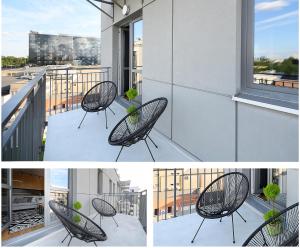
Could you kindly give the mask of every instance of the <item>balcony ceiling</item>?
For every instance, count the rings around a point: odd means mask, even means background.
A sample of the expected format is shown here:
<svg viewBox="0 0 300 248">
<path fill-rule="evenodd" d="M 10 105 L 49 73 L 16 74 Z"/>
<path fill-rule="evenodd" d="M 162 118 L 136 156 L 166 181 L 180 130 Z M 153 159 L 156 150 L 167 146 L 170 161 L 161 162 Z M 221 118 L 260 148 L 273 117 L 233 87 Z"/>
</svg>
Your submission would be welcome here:
<svg viewBox="0 0 300 248">
<path fill-rule="evenodd" d="M 206 219 L 203 224 L 193 244 L 190 243 L 202 220 L 200 216 L 195 213 L 161 221 L 157 223 L 154 223 L 154 245 L 157 246 L 241 246 L 255 229 L 264 222 L 262 215 L 251 207 L 245 202 L 238 212 L 247 220 L 246 224 L 237 214 L 234 214 L 235 235 L 236 241 L 235 245 L 232 242 L 232 234 L 231 217 L 224 218 L 220 224 L 219 219 L 211 220 Z"/>
<path fill-rule="evenodd" d="M 83 110 L 79 109 L 57 114 L 49 117 L 44 157 L 44 161 L 101 161 L 114 162 L 121 147 L 112 146 L 108 144 L 108 137 L 110 132 L 119 121 L 126 113 L 125 109 L 117 103 L 113 103 L 111 107 L 116 114 L 115 117 L 108 109 L 107 113 L 108 117 L 108 129 L 105 128 L 105 117 L 104 112 L 100 112 L 98 116 L 96 113 L 88 113 L 80 129 L 77 128 L 84 114 Z M 157 150 L 149 140 L 149 144 L 156 161 L 168 162 L 177 161 L 192 161 L 195 159 L 185 152 L 167 138 L 153 129 L 150 134 L 151 138 L 155 141 L 159 148 Z M 140 142 L 128 148 L 124 148 L 118 161 L 122 161 L 153 162 L 144 142 Z"/>
</svg>

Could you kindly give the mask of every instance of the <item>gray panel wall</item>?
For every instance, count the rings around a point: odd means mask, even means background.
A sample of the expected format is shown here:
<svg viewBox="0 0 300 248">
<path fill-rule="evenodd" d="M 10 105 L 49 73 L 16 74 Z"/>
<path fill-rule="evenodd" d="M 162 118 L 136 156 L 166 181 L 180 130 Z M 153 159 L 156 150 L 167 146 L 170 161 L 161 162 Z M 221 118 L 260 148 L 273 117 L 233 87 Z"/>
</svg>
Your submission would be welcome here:
<svg viewBox="0 0 300 248">
<path fill-rule="evenodd" d="M 266 109 L 242 103 L 238 103 L 238 110 L 237 114 L 238 122 L 238 160 L 241 161 L 298 161 L 298 117 L 294 115 L 284 113 L 277 111 Z"/>
<path fill-rule="evenodd" d="M 241 161 L 298 161 L 298 117 L 253 106 L 242 106 L 231 100 L 232 96 L 239 92 L 241 84 L 241 1 L 235 0 L 222 3 L 218 0 L 190 0 L 186 1 L 178 0 L 146 0 L 143 4 L 144 35 L 143 82 L 143 102 L 159 96 L 164 96 L 168 98 L 169 104 L 163 116 L 156 125 L 157 129 L 178 144 L 183 147 L 203 161 L 233 161 L 237 159 Z M 119 49 L 116 40 L 116 32 L 109 32 L 107 28 L 103 33 L 102 48 L 102 62 L 107 61 L 116 66 L 108 56 Z M 129 1 L 128 5 L 133 10 L 137 10 L 142 6 L 140 1 Z M 115 22 L 122 20 L 120 9 L 115 7 Z M 261 132 L 256 132 L 257 124 L 262 123 Z M 111 48 L 112 41 L 117 47 Z"/>
</svg>

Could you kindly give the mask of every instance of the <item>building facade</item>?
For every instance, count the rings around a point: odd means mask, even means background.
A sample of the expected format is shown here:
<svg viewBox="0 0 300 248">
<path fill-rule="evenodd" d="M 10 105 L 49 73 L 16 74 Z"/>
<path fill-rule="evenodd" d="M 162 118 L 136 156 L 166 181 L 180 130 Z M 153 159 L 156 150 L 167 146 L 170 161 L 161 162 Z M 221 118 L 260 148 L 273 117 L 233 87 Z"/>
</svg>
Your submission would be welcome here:
<svg viewBox="0 0 300 248">
<path fill-rule="evenodd" d="M 178 145 L 202 161 L 298 161 L 298 75 L 276 77 L 266 84 L 264 80 L 258 80 L 256 71 L 260 62 L 253 59 L 254 22 L 255 0 L 247 1 L 236 0 L 228 2 L 211 1 L 149 0 L 128 0 L 126 3 L 130 10 L 127 15 L 122 15 L 122 9 L 116 4 L 102 4 L 102 9 L 114 18 L 102 13 L 101 26 L 101 65 L 112 67 L 112 81 L 117 82 L 120 96 L 130 87 L 139 88 L 139 97 L 143 103 L 158 97 L 166 97 L 169 103 L 166 110 L 156 125 L 156 129 Z M 297 68 L 298 59 L 291 58 L 290 63 Z M 123 1 L 117 1 L 122 7 Z M 138 49 L 135 47 L 138 39 Z M 142 46 L 142 53 L 138 53 Z"/>
<path fill-rule="evenodd" d="M 42 34 L 35 32 L 29 32 L 29 62 L 36 65 L 60 65 L 64 64 L 85 65 L 96 65 L 100 64 L 100 39 L 91 37 L 83 37 L 64 35 L 54 35 Z"/>
</svg>

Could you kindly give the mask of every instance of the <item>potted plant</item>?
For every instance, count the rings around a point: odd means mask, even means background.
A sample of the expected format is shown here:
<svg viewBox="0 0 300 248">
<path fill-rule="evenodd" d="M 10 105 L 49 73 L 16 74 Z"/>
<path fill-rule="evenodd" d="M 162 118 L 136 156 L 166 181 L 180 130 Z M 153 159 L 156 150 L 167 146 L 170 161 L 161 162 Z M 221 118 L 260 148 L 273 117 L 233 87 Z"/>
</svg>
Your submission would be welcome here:
<svg viewBox="0 0 300 248">
<path fill-rule="evenodd" d="M 264 189 L 263 187 L 263 192 L 267 199 L 268 200 L 272 202 L 272 209 L 265 213 L 264 216 L 264 220 L 267 221 L 272 218 L 279 216 L 279 211 L 275 209 L 275 201 L 278 196 L 280 193 L 280 187 L 276 184 L 270 183 L 272 184 L 268 184 Z M 282 231 L 282 221 L 280 218 L 276 218 L 275 220 L 271 222 L 267 225 L 267 229 L 270 236 L 275 236 L 281 233 Z"/>
<path fill-rule="evenodd" d="M 131 124 L 136 124 L 139 120 L 139 113 L 135 110 L 137 109 L 136 105 L 132 104 L 127 109 L 127 113 L 130 114 L 131 114 L 128 119 Z M 134 88 L 130 88 L 126 93 L 126 95 L 128 99 L 130 102 L 136 98 L 138 94 L 137 90 Z"/>
<path fill-rule="evenodd" d="M 73 208 L 78 211 L 82 208 L 82 204 L 78 201 L 77 201 L 73 203 Z M 81 219 L 80 215 L 76 214 L 73 216 L 73 221 L 76 223 L 78 223 L 82 220 Z"/>
</svg>

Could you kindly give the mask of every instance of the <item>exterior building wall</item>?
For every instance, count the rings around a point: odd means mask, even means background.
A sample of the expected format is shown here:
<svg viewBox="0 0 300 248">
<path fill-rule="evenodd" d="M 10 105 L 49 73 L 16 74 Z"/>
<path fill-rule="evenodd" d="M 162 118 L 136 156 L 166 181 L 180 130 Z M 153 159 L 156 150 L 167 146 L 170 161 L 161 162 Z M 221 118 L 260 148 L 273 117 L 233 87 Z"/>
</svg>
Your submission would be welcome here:
<svg viewBox="0 0 300 248">
<path fill-rule="evenodd" d="M 76 169 L 73 173 L 73 201 L 79 201 L 82 203 L 82 207 L 81 212 L 88 216 L 93 214 L 96 212 L 92 206 L 91 202 L 93 198 L 98 197 L 98 169 Z M 108 193 L 109 185 L 109 180 L 111 180 L 116 186 L 119 182 L 119 177 L 114 169 L 103 169 L 103 193 Z"/>
<path fill-rule="evenodd" d="M 143 70 L 142 97 L 143 103 L 157 97 L 165 96 L 169 101 L 167 108 L 155 127 L 159 131 L 202 161 L 298 161 L 298 116 L 251 105 L 233 101 L 232 97 L 241 90 L 241 46 L 242 10 L 241 1 L 237 0 L 221 3 L 217 0 L 207 0 L 203 1 L 191 0 L 187 2 L 179 0 L 149 0 L 147 1 L 127 1 L 131 10 L 130 15 L 142 7 L 143 17 Z M 112 66 L 113 75 L 118 74 L 120 69 L 116 61 L 117 55 L 120 51 L 118 39 L 118 27 L 120 22 L 131 17 L 123 17 L 120 7 L 114 6 L 114 22 L 102 14 L 102 62 L 107 66 Z"/>
</svg>

